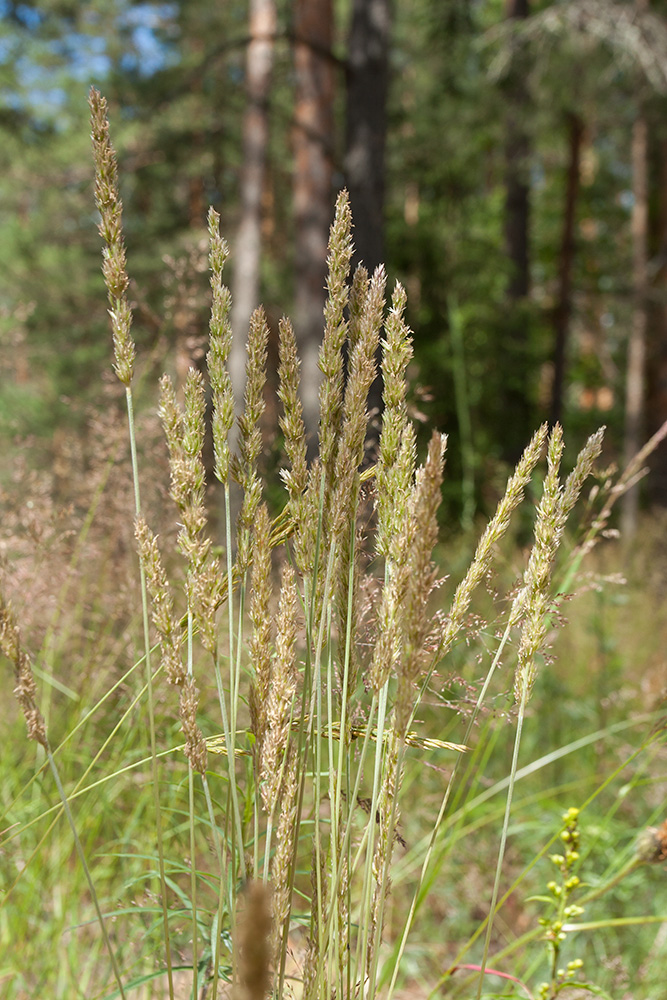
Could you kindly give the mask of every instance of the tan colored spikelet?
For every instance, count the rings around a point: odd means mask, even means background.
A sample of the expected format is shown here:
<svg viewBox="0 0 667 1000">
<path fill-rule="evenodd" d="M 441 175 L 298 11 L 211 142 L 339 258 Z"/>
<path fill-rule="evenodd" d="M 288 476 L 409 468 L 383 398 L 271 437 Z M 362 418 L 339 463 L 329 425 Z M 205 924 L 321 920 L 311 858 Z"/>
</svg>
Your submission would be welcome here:
<svg viewBox="0 0 667 1000">
<path fill-rule="evenodd" d="M 367 945 L 367 966 L 371 969 L 373 962 L 373 953 L 380 945 L 382 934 L 382 915 L 384 911 L 384 901 L 391 889 L 388 873 L 394 846 L 394 839 L 392 832 L 399 818 L 398 797 L 400 789 L 401 777 L 398 767 L 398 736 L 394 733 L 389 739 L 386 753 L 380 797 L 378 803 L 379 829 L 372 862 L 373 873 L 375 880 Z M 374 817 L 370 817 L 370 822 L 374 822 Z"/>
<path fill-rule="evenodd" d="M 253 628 L 250 643 L 250 658 L 254 673 L 249 699 L 251 730 L 255 736 L 255 760 L 261 760 L 262 749 L 267 727 L 268 702 L 271 673 L 271 622 L 270 605 L 272 588 L 271 575 L 270 523 L 266 504 L 261 504 L 258 512 L 253 539 L 252 580 L 251 591 L 250 616 Z"/>
<path fill-rule="evenodd" d="M 126 257 L 122 229 L 122 202 L 119 195 L 116 154 L 110 139 L 106 99 L 94 88 L 90 88 L 89 103 L 91 114 L 91 134 L 95 167 L 95 199 L 101 218 L 99 230 L 105 244 L 103 251 L 103 274 L 108 293 L 114 350 L 114 369 L 119 380 L 127 387 L 132 380 L 136 350 L 130 331 L 132 316 L 126 293 L 129 281 L 126 268 Z"/>
<path fill-rule="evenodd" d="M 525 489 L 529 482 L 533 471 L 542 453 L 547 434 L 547 425 L 543 424 L 533 436 L 508 482 L 504 495 L 500 501 L 479 542 L 472 562 L 464 578 L 457 588 L 446 620 L 442 630 L 437 653 L 438 657 L 445 656 L 453 644 L 465 620 L 473 592 L 485 577 L 491 563 L 494 547 L 506 531 L 509 525 L 512 513 L 522 501 Z"/>
<path fill-rule="evenodd" d="M 266 379 L 266 369 L 268 334 L 268 327 L 263 309 L 259 308 L 253 312 L 250 322 L 244 411 L 239 418 L 239 459 L 232 459 L 232 471 L 243 490 L 243 498 L 238 520 L 238 549 L 236 562 L 240 576 L 248 567 L 250 548 L 250 533 L 262 495 L 262 483 L 257 470 L 257 464 L 262 446 L 262 437 L 259 423 L 265 408 L 263 392 Z"/>
<path fill-rule="evenodd" d="M 367 405 L 368 392 L 376 374 L 376 357 L 382 320 L 384 302 L 385 276 L 384 268 L 378 267 L 370 281 L 361 316 L 359 333 L 349 361 L 349 377 L 344 399 L 342 432 L 335 463 L 333 502 L 328 510 L 329 524 L 329 544 L 334 547 L 336 557 L 333 570 L 334 596 L 337 611 L 339 636 L 349 636 L 348 650 L 350 665 L 348 697 L 355 688 L 358 667 L 357 644 L 355 639 L 358 599 L 358 572 L 357 559 L 353 561 L 352 534 L 355 525 L 360 486 L 359 469 L 364 457 L 364 444 L 368 422 Z"/>
<path fill-rule="evenodd" d="M 601 452 L 605 429 L 604 425 L 589 438 L 579 454 L 574 468 L 566 480 L 563 492 L 562 503 L 564 515 L 567 517 L 579 498 L 584 483 L 591 472 L 595 461 Z"/>
<path fill-rule="evenodd" d="M 184 734 L 186 738 L 185 749 L 185 754 L 192 768 L 204 776 L 207 766 L 207 746 L 197 721 L 197 713 L 199 701 L 199 694 L 192 676 L 188 675 L 181 689 L 179 708 L 179 713 Z"/>
<path fill-rule="evenodd" d="M 349 299 L 348 345 L 350 353 L 354 350 L 362 329 L 362 322 L 369 286 L 369 273 L 362 263 L 355 268 Z"/>
<path fill-rule="evenodd" d="M 515 697 L 520 703 L 528 698 L 535 679 L 535 657 L 542 646 L 546 635 L 549 611 L 551 574 L 556 553 L 565 526 L 566 516 L 563 507 L 563 493 L 559 480 L 559 470 L 564 446 L 561 426 L 556 424 L 550 436 L 547 458 L 548 466 L 535 524 L 535 540 L 525 575 L 523 594 L 516 603 L 521 605 L 524 616 L 524 623 L 520 640 L 514 686 Z"/>
<path fill-rule="evenodd" d="M 376 550 L 386 557 L 390 557 L 400 525 L 405 518 L 408 496 L 414 470 L 414 434 L 409 428 L 406 399 L 407 389 L 406 370 L 413 353 L 410 332 L 403 318 L 407 297 L 401 285 L 397 283 L 392 298 L 392 305 L 386 321 L 382 363 L 384 408 L 376 474 L 378 522 L 376 536 Z M 405 454 L 401 454 L 407 447 L 413 461 L 406 466 Z"/>
<path fill-rule="evenodd" d="M 235 942 L 238 965 L 238 983 L 232 991 L 233 1000 L 265 1000 L 270 989 L 271 979 L 270 969 L 272 920 L 271 919 L 271 896 L 268 887 L 259 881 L 252 879 L 246 883 L 237 899 L 237 916 Z"/>
<path fill-rule="evenodd" d="M 320 457 L 327 487 L 333 482 L 334 464 L 341 429 L 343 400 L 343 363 L 342 350 L 347 334 L 347 323 L 343 314 L 349 298 L 348 280 L 353 247 L 351 235 L 352 221 L 348 194 L 344 191 L 337 196 L 334 221 L 331 227 L 328 248 L 327 300 L 325 306 L 325 329 L 319 357 L 319 366 L 324 376 L 320 388 Z"/>
<path fill-rule="evenodd" d="M 278 395 L 283 407 L 283 413 L 279 421 L 285 440 L 285 450 L 291 465 L 290 470 L 281 470 L 281 475 L 288 489 L 293 516 L 298 517 L 298 506 L 307 484 L 307 448 L 302 405 L 299 397 L 300 363 L 298 358 L 296 340 L 292 325 L 289 320 L 283 317 L 279 324 L 279 384 Z"/>
<path fill-rule="evenodd" d="M 48 750 L 48 741 L 44 719 L 36 703 L 36 687 L 30 659 L 21 642 L 20 633 L 10 605 L 0 592 L 0 650 L 14 664 L 15 676 L 14 692 L 25 717 L 29 737 Z"/>
<path fill-rule="evenodd" d="M 231 311 L 231 298 L 229 290 L 222 282 L 222 272 L 229 253 L 227 245 L 220 235 L 219 227 L 220 215 L 211 208 L 208 215 L 209 237 L 209 266 L 211 273 L 212 304 L 209 326 L 209 350 L 207 354 L 207 367 L 211 386 L 212 404 L 212 427 L 215 461 L 215 475 L 221 483 L 226 484 L 229 478 L 230 452 L 228 437 L 234 421 L 234 400 L 230 374 L 227 367 L 227 363 L 232 344 Z"/>
<path fill-rule="evenodd" d="M 283 570 L 279 607 L 276 628 L 276 648 L 267 707 L 267 729 L 263 745 L 261 761 L 262 799 L 267 812 L 271 813 L 276 806 L 279 796 L 294 704 L 297 683 L 296 654 L 297 609 L 298 601 L 293 568 L 287 563 Z"/>
<path fill-rule="evenodd" d="M 384 268 L 380 266 L 376 270 L 369 285 L 360 322 L 359 336 L 350 356 L 348 381 L 344 401 L 342 430 L 336 458 L 334 479 L 336 495 L 335 510 L 331 520 L 349 525 L 352 514 L 354 479 L 364 456 L 364 443 L 368 418 L 366 407 L 368 392 L 376 374 L 376 356 L 382 320 L 386 279 Z"/>
<path fill-rule="evenodd" d="M 140 560 L 146 576 L 146 581 L 151 600 L 152 620 L 160 636 L 161 656 L 167 679 L 170 684 L 181 687 L 185 681 L 187 674 L 180 652 L 182 635 L 180 625 L 174 615 L 173 599 L 159 550 L 156 536 L 150 529 L 142 516 L 135 521 L 135 533 Z"/>
<path fill-rule="evenodd" d="M 426 463 L 418 472 L 411 514 L 415 527 L 413 544 L 408 556 L 408 584 L 403 610 L 402 652 L 397 666 L 398 678 L 395 709 L 395 728 L 400 737 L 404 738 L 413 707 L 413 688 L 430 654 L 425 647 L 429 628 L 428 601 L 436 579 L 436 572 L 432 557 L 438 534 L 437 512 L 440 505 L 446 437 L 435 431 L 430 441 Z"/>
<path fill-rule="evenodd" d="M 285 778 L 280 801 L 280 814 L 277 831 L 276 848 L 271 869 L 273 930 L 272 952 L 275 968 L 280 967 L 280 956 L 286 944 L 286 938 L 291 907 L 291 871 L 294 863 L 298 794 L 297 759 L 296 748 L 291 745 L 285 764 Z"/>
<path fill-rule="evenodd" d="M 204 440 L 204 416 L 205 404 L 202 374 L 191 368 L 187 375 L 184 394 L 185 402 L 182 412 L 178 405 L 171 380 L 165 374 L 160 381 L 161 393 L 159 411 L 168 445 L 171 475 L 171 495 L 178 507 L 181 517 L 181 528 L 178 535 L 178 545 L 188 564 L 186 591 L 188 607 L 201 634 L 203 644 L 211 652 L 215 651 L 217 640 L 215 614 L 221 600 L 223 583 L 219 565 L 212 555 L 210 539 L 205 537 L 204 530 L 207 522 L 205 504 L 205 472 L 201 454 Z"/>
<path fill-rule="evenodd" d="M 387 578 L 383 587 L 377 619 L 377 631 L 369 675 L 370 685 L 377 694 L 387 682 L 398 659 L 404 609 L 410 582 L 410 553 L 413 549 L 417 525 L 408 508 L 407 497 L 404 501 L 402 523 L 400 527 L 396 526 L 396 537 L 392 539 L 392 559 L 387 568 Z"/>
</svg>

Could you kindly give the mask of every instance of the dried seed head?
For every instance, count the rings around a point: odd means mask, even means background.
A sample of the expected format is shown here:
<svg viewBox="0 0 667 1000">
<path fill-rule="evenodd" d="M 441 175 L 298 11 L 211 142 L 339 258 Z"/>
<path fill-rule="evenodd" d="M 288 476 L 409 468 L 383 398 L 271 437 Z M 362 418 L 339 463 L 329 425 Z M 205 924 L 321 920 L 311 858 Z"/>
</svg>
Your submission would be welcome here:
<svg viewBox="0 0 667 1000">
<path fill-rule="evenodd" d="M 297 773 L 297 756 L 295 746 L 290 746 L 285 764 L 285 778 L 280 803 L 280 815 L 278 823 L 276 848 L 271 871 L 273 892 L 272 899 L 273 931 L 272 952 L 275 966 L 279 968 L 281 952 L 286 942 L 285 938 L 288 931 L 288 920 L 291 908 L 291 870 L 294 863 L 295 844 L 297 825 L 297 809 L 299 785 Z"/>
<path fill-rule="evenodd" d="M 535 658 L 546 638 L 550 601 L 550 585 L 554 559 L 561 540 L 566 520 L 566 514 L 563 509 L 563 491 L 560 485 L 559 472 L 564 445 L 561 426 L 556 424 L 550 437 L 547 454 L 548 466 L 535 525 L 535 540 L 524 579 L 524 598 L 520 601 L 525 617 L 519 647 L 514 689 L 517 702 L 527 699 L 532 689 L 536 675 Z"/>
<path fill-rule="evenodd" d="M 276 647 L 275 660 L 271 673 L 271 681 L 267 710 L 267 731 L 264 740 L 261 763 L 262 797 L 265 808 L 270 813 L 275 807 L 280 793 L 281 779 L 288 740 L 297 682 L 296 655 L 297 617 L 298 599 L 293 569 L 287 563 L 283 570 L 281 590 L 276 630 Z"/>
<path fill-rule="evenodd" d="M 219 215 L 211 208 L 209 212 L 209 265 L 211 272 L 212 304 L 209 328 L 210 332 L 210 345 L 207 357 L 207 365 L 211 387 L 213 412 L 212 423 L 215 463 L 215 473 L 220 482 L 227 483 L 229 476 L 230 452 L 228 438 L 234 419 L 234 403 L 231 379 L 227 367 L 227 363 L 232 343 L 232 331 L 230 318 L 231 298 L 229 290 L 222 282 L 222 270 L 229 254 L 228 246 L 221 237 L 219 230 Z"/>
<path fill-rule="evenodd" d="M 261 759 L 262 747 L 266 732 L 271 666 L 271 625 L 270 604 L 272 588 L 271 572 L 270 523 L 266 505 L 261 503 L 257 516 L 253 540 L 252 576 L 250 614 L 253 628 L 250 644 L 250 655 L 255 677 L 251 686 L 249 702 L 251 721 L 251 729 L 255 736 L 255 755 L 257 760 Z"/>
<path fill-rule="evenodd" d="M 242 504 L 238 520 L 238 542 L 237 565 L 240 576 L 248 567 L 250 548 L 250 534 L 262 495 L 262 483 L 257 470 L 257 464 L 262 446 L 262 436 L 259 422 L 265 409 L 264 392 L 266 373 L 268 327 L 263 309 L 259 308 L 252 313 L 249 330 L 244 413 L 239 418 L 239 459 L 233 461 L 232 472 L 244 491 Z"/>
<path fill-rule="evenodd" d="M 667 860 L 667 819 L 659 828 L 652 827 L 646 828 L 638 837 L 635 849 L 635 854 L 638 860 L 644 863 L 661 863 Z"/>
<path fill-rule="evenodd" d="M 331 227 L 328 248 L 328 269 L 327 284 L 328 296 L 324 311 L 325 329 L 319 357 L 319 366 L 324 376 L 320 389 L 320 456 L 328 488 L 333 481 L 334 463 L 337 450 L 342 418 L 343 396 L 343 363 L 342 350 L 347 334 L 347 323 L 344 317 L 344 311 L 348 301 L 349 292 L 347 284 L 353 247 L 351 235 L 352 220 L 348 194 L 344 190 L 337 197 L 334 221 Z"/>
<path fill-rule="evenodd" d="M 297 509 L 307 484 L 307 448 L 302 405 L 299 397 L 300 363 L 298 358 L 296 340 L 292 325 L 288 319 L 282 318 L 279 324 L 280 339 L 279 344 L 279 386 L 278 395 L 283 406 L 283 415 L 280 419 L 280 426 L 285 438 L 285 450 L 291 465 L 290 470 L 281 470 L 281 475 L 287 487 L 294 517 L 298 517 Z"/>
<path fill-rule="evenodd" d="M 547 425 L 543 424 L 536 432 L 528 445 L 508 482 L 505 493 L 498 505 L 495 514 L 487 526 L 478 545 L 472 562 L 464 578 L 457 587 L 447 619 L 443 628 L 437 655 L 443 656 L 449 651 L 464 622 L 474 590 L 485 577 L 491 563 L 494 547 L 507 530 L 512 513 L 523 499 L 524 491 L 530 480 L 533 471 L 542 453 L 547 434 Z"/>
<path fill-rule="evenodd" d="M 16 682 L 14 692 L 25 717 L 29 736 L 48 750 L 48 744 L 45 723 L 36 703 L 36 687 L 29 656 L 21 644 L 20 633 L 10 606 L 0 593 L 0 649 L 4 655 L 14 663 Z"/>
<path fill-rule="evenodd" d="M 116 153 L 110 140 L 106 99 L 94 88 L 90 88 L 89 103 L 91 114 L 91 134 L 95 167 L 95 199 L 101 217 L 99 231 L 105 243 L 103 251 L 103 273 L 108 292 L 114 349 L 114 370 L 122 383 L 129 387 L 133 374 L 135 355 L 135 346 L 130 333 L 132 315 L 126 297 L 126 292 L 129 281 L 126 268 L 126 258 L 122 230 L 122 202 L 119 195 Z"/>
<path fill-rule="evenodd" d="M 429 653 L 426 649 L 426 640 L 429 630 L 428 601 L 436 579 L 436 570 L 431 558 L 438 536 L 437 510 L 440 505 L 446 437 L 435 431 L 430 441 L 426 463 L 418 471 L 412 502 L 411 516 L 414 523 L 414 539 L 408 555 L 408 582 L 402 610 L 403 621 L 402 653 L 398 666 L 398 683 L 395 709 L 396 715 L 395 728 L 401 738 L 405 737 L 413 706 L 413 686 L 419 677 Z"/>
<path fill-rule="evenodd" d="M 181 646 L 181 633 L 179 625 L 174 615 L 173 599 L 158 547 L 157 539 L 143 518 L 139 517 L 135 523 L 135 535 L 137 542 L 139 555 L 146 577 L 146 581 L 152 604 L 152 620 L 160 636 L 162 662 L 168 682 L 173 685 L 182 686 L 187 676 L 180 652 Z"/>
<path fill-rule="evenodd" d="M 188 675 L 182 687 L 180 698 L 180 715 L 183 731 L 186 737 L 185 754 L 193 769 L 204 775 L 207 767 L 207 749 L 206 742 L 196 720 L 198 705 L 198 691 L 192 677 Z"/>
<path fill-rule="evenodd" d="M 384 387 L 384 409 L 376 475 L 378 521 L 376 537 L 376 550 L 387 558 L 391 555 L 393 545 L 405 517 L 410 486 L 414 472 L 415 453 L 414 434 L 407 417 L 406 395 L 407 389 L 406 370 L 413 353 L 410 332 L 402 317 L 406 303 L 405 290 L 397 283 L 392 299 L 392 306 L 385 324 L 382 367 Z"/>
</svg>

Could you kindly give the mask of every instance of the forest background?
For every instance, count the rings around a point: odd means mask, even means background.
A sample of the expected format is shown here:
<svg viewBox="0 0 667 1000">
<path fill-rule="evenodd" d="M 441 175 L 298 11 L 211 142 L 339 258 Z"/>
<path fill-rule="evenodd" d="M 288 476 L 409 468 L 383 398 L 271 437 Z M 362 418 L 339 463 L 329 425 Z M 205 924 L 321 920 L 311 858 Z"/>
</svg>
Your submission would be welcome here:
<svg viewBox="0 0 667 1000">
<path fill-rule="evenodd" d="M 469 524 L 488 483 L 502 477 L 542 418 L 560 419 L 575 442 L 604 422 L 610 459 L 630 453 L 667 418 L 667 125 L 667 31 L 663 3 L 570 2 L 374 2 L 123 3 L 2 3 L 2 57 L 0 290 L 2 479 L 8 475 L 9 441 L 30 441 L 33 457 L 67 487 L 72 433 L 86 436 L 101 374 L 107 367 L 107 323 L 91 189 L 86 93 L 91 82 L 102 88 L 110 102 L 119 151 L 137 340 L 143 352 L 182 371 L 202 360 L 206 332 L 205 216 L 210 203 L 222 213 L 222 229 L 230 243 L 235 336 L 242 343 L 251 309 L 265 302 L 273 330 L 282 311 L 293 316 L 304 359 L 304 383 L 315 382 L 323 297 L 326 242 L 336 191 L 347 185 L 352 203 L 357 254 L 371 272 L 380 261 L 408 290 L 408 318 L 415 332 L 415 412 L 450 435 L 447 498 Z M 667 503 L 667 457 L 659 450 L 648 486 L 652 502 Z M 314 403 L 304 400 L 312 424 Z"/>
<path fill-rule="evenodd" d="M 144 460 L 144 501 L 162 540 L 175 540 L 175 514 L 169 509 L 167 449 L 156 419 L 157 377 L 166 369 L 181 390 L 190 366 L 205 369 L 210 302 L 206 216 L 212 204 L 232 252 L 224 273 L 234 300 L 231 373 L 240 394 L 249 314 L 259 301 L 266 305 L 270 331 L 262 474 L 268 482 L 282 461 L 276 393 L 278 319 L 292 315 L 302 358 L 305 417 L 312 430 L 324 294 L 326 243 L 337 191 L 349 189 L 357 257 L 371 272 L 381 261 L 407 291 L 407 318 L 414 333 L 410 413 L 423 429 L 420 455 L 433 426 L 449 434 L 442 511 L 446 597 L 532 432 L 544 419 L 564 424 L 569 468 L 579 447 L 600 424 L 608 425 L 600 467 L 621 466 L 667 418 L 667 2 L 599 0 L 409 0 L 204 0 L 164 3 L 70 0 L 0 4 L 0 576 L 19 610 L 23 639 L 36 650 L 41 711 L 63 742 L 122 684 L 121 665 L 139 662 L 136 565 L 123 391 L 112 372 L 107 299 L 101 274 L 87 98 L 92 83 L 106 95 L 118 154 L 137 366 L 134 390 Z M 664 750 L 658 746 L 665 689 L 665 534 L 667 447 L 650 457 L 651 474 L 624 499 L 622 531 L 634 549 L 601 545 L 566 610 L 570 629 L 550 629 L 545 662 L 525 730 L 526 784 L 514 823 L 508 867 L 512 877 L 556 835 L 563 809 L 588 801 L 587 877 L 594 898 L 607 893 L 600 919 L 605 931 L 585 944 L 590 973 L 616 997 L 653 997 L 662 986 L 665 942 L 661 873 L 632 869 L 637 831 L 664 820 Z M 7 819 L 2 859 L 8 892 L 0 908 L 1 980 L 19 1000 L 45 989 L 55 996 L 102 994 L 106 958 L 89 927 L 90 903 L 67 835 L 44 840 L 52 791 L 32 783 L 44 758 L 25 753 L 24 727 L 13 705 L 2 710 L 11 732 L 0 781 Z M 499 814 L 492 798 L 505 779 L 514 717 L 502 690 L 483 719 L 493 747 L 480 767 L 471 753 L 470 809 L 459 827 L 466 851 L 429 907 L 401 974 L 406 996 L 425 996 L 479 932 L 492 884 Z M 507 607 L 525 567 L 529 517 L 525 513 L 510 535 L 441 686 L 425 710 L 426 731 L 460 741 L 460 722 L 475 699 L 496 597 Z M 109 828 L 140 870 L 150 781 L 131 797 L 120 780 L 79 807 L 109 906 L 119 906 L 118 859 L 104 853 Z M 540 933 L 529 893 L 544 892 L 544 872 L 530 863 L 525 886 L 506 902 L 499 943 Z M 413 759 L 408 783 L 421 807 L 405 818 L 405 841 L 419 843 L 443 770 Z M 99 727 L 116 725 L 114 699 L 65 758 L 72 784 L 99 747 Z M 144 731 L 133 725 L 105 764 L 112 779 L 146 755 Z M 526 982 L 539 979 L 541 956 L 511 966 Z M 128 932 L 126 962 L 153 961 L 148 945 L 140 959 Z M 31 958 L 16 972 L 14 941 L 23 942 Z M 407 891 L 398 874 L 393 914 L 400 914 Z M 147 941 L 161 938 L 144 900 Z M 175 717 L 168 732 L 173 748 L 183 739 Z M 122 883 L 131 911 L 135 882 Z M 417 862 L 401 864 L 407 883 Z"/>
</svg>

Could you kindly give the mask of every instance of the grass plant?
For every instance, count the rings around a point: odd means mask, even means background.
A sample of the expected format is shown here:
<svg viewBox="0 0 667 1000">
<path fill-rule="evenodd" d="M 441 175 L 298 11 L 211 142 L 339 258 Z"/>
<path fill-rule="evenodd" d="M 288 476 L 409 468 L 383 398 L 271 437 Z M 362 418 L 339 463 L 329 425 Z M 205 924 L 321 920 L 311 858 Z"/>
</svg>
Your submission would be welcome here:
<svg viewBox="0 0 667 1000">
<path fill-rule="evenodd" d="M 0 972 L 7 997 L 138 997 L 330 998 L 533 996 L 551 1000 L 572 987 L 602 995 L 614 975 L 598 957 L 564 954 L 571 935 L 618 930 L 629 915 L 582 923 L 583 908 L 613 894 L 667 855 L 660 794 L 644 795 L 623 827 L 619 817 L 664 767 L 663 720 L 653 708 L 623 720 L 610 710 L 577 738 L 540 746 L 543 713 L 556 712 L 543 692 L 568 678 L 553 656 L 554 633 L 585 581 L 585 575 L 619 496 L 633 486 L 667 425 L 621 476 L 597 472 L 603 431 L 592 435 L 565 475 L 563 430 L 542 426 L 528 444 L 458 583 L 440 578 L 438 513 L 447 441 L 433 432 L 422 464 L 408 410 L 406 373 L 412 354 L 404 290 L 397 283 L 387 311 L 385 270 L 350 272 L 352 222 L 346 193 L 339 194 L 330 235 L 317 458 L 308 464 L 295 334 L 288 319 L 280 321 L 279 395 L 285 456 L 283 509 L 271 514 L 260 464 L 269 329 L 261 308 L 249 322 L 246 399 L 232 450 L 234 403 L 226 363 L 231 348 L 230 297 L 221 277 L 228 254 L 214 210 L 208 216 L 212 302 L 206 376 L 191 368 L 182 387 L 162 377 L 158 410 L 168 450 L 174 532 L 159 533 L 142 503 L 140 455 L 132 389 L 136 366 L 116 164 L 103 97 L 90 92 L 96 185 L 117 377 L 124 388 L 132 481 L 138 608 L 104 694 L 79 705 L 66 641 L 55 657 L 55 630 L 50 628 L 33 666 L 19 627 L 20 587 L 0 602 L 0 649 L 15 668 L 15 692 L 37 750 L 23 784 L 17 766 L 3 791 L 5 890 L 0 905 L 0 939 L 47 941 L 40 920 L 51 926 L 50 954 L 30 968 L 7 949 Z M 203 453 L 209 399 L 215 463 L 224 503 L 224 537 L 218 546 L 209 531 Z M 505 569 L 513 514 L 536 493 L 533 542 L 509 581 Z M 367 400 L 381 343 L 385 409 L 376 455 L 367 455 Z M 540 892 L 538 871 L 559 834 L 566 853 L 553 855 L 561 877 Z M 81 914 L 78 927 L 60 897 L 67 882 Z M 60 817 L 66 815 L 79 861 L 74 867 Z M 667 917 L 638 909 L 632 914 L 648 928 Z M 555 910 L 549 917 L 530 915 L 531 899 Z M 242 495 L 236 524 L 232 524 L 234 482 Z M 648 826 L 636 850 L 626 833 Z M 5 593 L 12 584 L 10 563 L 1 576 Z M 38 703 L 49 700 L 49 732 Z M 565 806 L 565 828 L 553 830 Z"/>
</svg>

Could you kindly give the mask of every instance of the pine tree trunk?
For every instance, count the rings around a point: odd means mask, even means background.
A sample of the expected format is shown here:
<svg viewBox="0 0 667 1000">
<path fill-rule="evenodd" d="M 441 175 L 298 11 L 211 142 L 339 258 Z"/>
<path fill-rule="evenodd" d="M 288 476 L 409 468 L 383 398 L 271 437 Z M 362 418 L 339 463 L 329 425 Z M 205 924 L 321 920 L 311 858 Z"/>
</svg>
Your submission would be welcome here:
<svg viewBox="0 0 667 1000">
<path fill-rule="evenodd" d="M 528 97 L 526 89 L 526 59 L 517 54 L 505 86 L 506 107 L 505 132 L 505 209 L 504 232 L 505 246 L 509 264 L 509 276 L 506 292 L 508 303 L 508 319 L 504 334 L 503 350 L 506 358 L 503 407 L 507 420 L 507 431 L 505 435 L 504 458 L 512 464 L 517 460 L 532 430 L 530 423 L 530 403 L 526 391 L 525 378 L 528 362 L 529 320 L 526 306 L 530 290 L 530 254 L 529 239 L 530 217 L 530 189 L 529 176 L 530 142 L 526 128 Z M 530 15 L 530 0 L 506 0 L 506 17 L 510 20 L 523 20 Z"/>
<path fill-rule="evenodd" d="M 573 114 L 569 116 L 569 149 L 563 222 L 559 260 L 558 294 L 554 315 L 554 374 L 552 392 L 551 419 L 553 423 L 562 421 L 567 348 L 572 305 L 572 273 L 575 251 L 575 232 L 576 212 L 579 189 L 581 152 L 583 133 L 583 123 L 577 115 Z"/>
<path fill-rule="evenodd" d="M 249 42 L 246 59 L 246 91 L 247 103 L 243 124 L 243 157 L 240 190 L 241 215 L 235 243 L 233 260 L 232 311 L 233 346 L 230 357 L 230 370 L 237 408 L 242 405 L 245 376 L 245 347 L 251 314 L 259 303 L 261 246 L 262 203 L 269 136 L 268 104 L 272 73 L 274 40 L 276 29 L 276 0 L 249 0 Z"/>
<path fill-rule="evenodd" d="M 667 138 L 663 138 L 657 149 L 656 179 L 657 185 L 656 200 L 658 208 L 655 220 L 655 231 L 651 242 L 657 266 L 651 283 L 652 299 L 649 309 L 648 349 L 650 353 L 647 368 L 647 398 L 646 427 L 647 435 L 653 435 L 667 420 Z M 650 460 L 651 472 L 648 482 L 651 500 L 663 507 L 667 507 L 667 449 L 664 445 L 655 451 Z"/>
<path fill-rule="evenodd" d="M 389 76 L 389 46 L 391 27 L 391 0 L 353 0 L 348 42 L 346 116 L 345 172 L 354 223 L 355 254 L 352 265 L 362 262 L 371 274 L 384 260 L 385 153 L 387 122 L 387 99 Z M 368 404 L 372 410 L 380 410 L 382 403 L 382 384 L 379 376 L 371 387 Z"/>
<path fill-rule="evenodd" d="M 294 25 L 295 35 L 294 55 L 295 67 L 295 123 L 293 133 L 294 159 L 295 269 L 295 328 L 302 365 L 302 398 L 306 427 L 312 446 L 318 422 L 320 373 L 318 367 L 319 348 L 322 335 L 327 242 L 332 213 L 332 160 L 334 80 L 331 53 L 333 30 L 332 0 L 296 0 Z"/>
<path fill-rule="evenodd" d="M 631 225 L 633 253 L 633 285 L 634 307 L 628 349 L 626 382 L 624 457 L 626 464 L 639 450 L 644 431 L 645 368 L 647 323 L 648 259 L 648 125 L 644 112 L 640 109 L 633 125 L 631 154 L 632 168 L 633 203 Z M 639 494 L 636 486 L 623 497 L 621 525 L 623 534 L 627 541 L 636 532 Z"/>
</svg>

